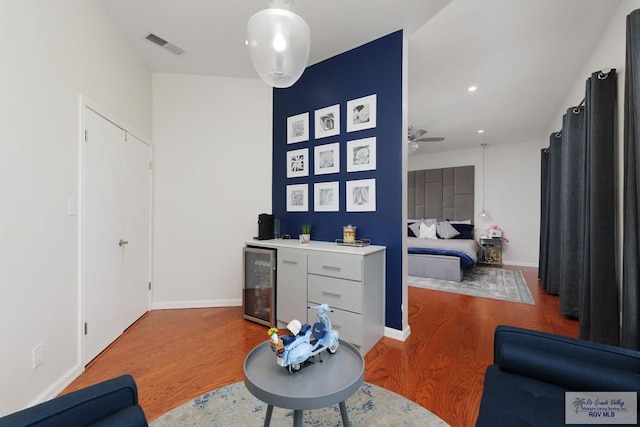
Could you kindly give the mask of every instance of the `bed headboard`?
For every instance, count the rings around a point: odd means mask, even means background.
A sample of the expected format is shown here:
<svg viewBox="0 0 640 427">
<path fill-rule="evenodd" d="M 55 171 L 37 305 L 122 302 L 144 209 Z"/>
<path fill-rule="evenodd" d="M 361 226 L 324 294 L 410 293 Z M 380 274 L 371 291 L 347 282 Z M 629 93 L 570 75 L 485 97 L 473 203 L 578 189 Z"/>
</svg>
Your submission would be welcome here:
<svg viewBox="0 0 640 427">
<path fill-rule="evenodd" d="M 474 220 L 474 165 L 457 167 L 412 171 L 408 172 L 408 219 L 435 218 L 461 221 L 469 219 Z"/>
</svg>

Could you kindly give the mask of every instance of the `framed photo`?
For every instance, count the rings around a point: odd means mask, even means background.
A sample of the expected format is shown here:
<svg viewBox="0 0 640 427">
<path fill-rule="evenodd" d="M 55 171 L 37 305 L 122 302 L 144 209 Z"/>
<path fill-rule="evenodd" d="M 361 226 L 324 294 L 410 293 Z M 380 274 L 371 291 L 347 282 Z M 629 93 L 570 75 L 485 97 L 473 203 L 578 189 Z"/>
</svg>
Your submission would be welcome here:
<svg viewBox="0 0 640 427">
<path fill-rule="evenodd" d="M 366 179 L 362 180 L 346 181 L 346 212 L 357 212 L 376 211 L 376 183 L 375 179 Z"/>
<path fill-rule="evenodd" d="M 286 208 L 287 212 L 308 212 L 308 184 L 297 184 L 295 185 L 287 185 L 286 192 L 287 201 L 286 202 Z"/>
<path fill-rule="evenodd" d="M 309 112 L 289 117 L 287 119 L 287 144 L 291 144 L 310 140 L 309 139 Z"/>
<path fill-rule="evenodd" d="M 304 148 L 306 149 L 292 150 L 287 152 L 287 178 L 304 177 L 309 175 L 309 148 Z"/>
<path fill-rule="evenodd" d="M 376 127 L 376 105 L 377 95 L 375 94 L 369 96 L 352 100 L 347 102 L 347 132 L 357 131 Z"/>
<path fill-rule="evenodd" d="M 315 139 L 317 139 L 340 134 L 340 105 L 337 104 L 332 106 L 320 109 L 315 111 L 314 119 Z"/>
<path fill-rule="evenodd" d="M 331 144 L 327 144 L 314 147 L 314 174 L 318 175 L 334 173 L 338 173 L 340 168 L 339 143 L 333 143 Z"/>
<path fill-rule="evenodd" d="M 347 144 L 347 172 L 353 172 L 371 170 L 376 170 L 376 138 L 374 137 L 348 141 Z"/>
<path fill-rule="evenodd" d="M 332 182 L 316 183 L 314 185 L 314 210 L 318 212 L 335 212 L 339 211 L 339 181 Z"/>
</svg>

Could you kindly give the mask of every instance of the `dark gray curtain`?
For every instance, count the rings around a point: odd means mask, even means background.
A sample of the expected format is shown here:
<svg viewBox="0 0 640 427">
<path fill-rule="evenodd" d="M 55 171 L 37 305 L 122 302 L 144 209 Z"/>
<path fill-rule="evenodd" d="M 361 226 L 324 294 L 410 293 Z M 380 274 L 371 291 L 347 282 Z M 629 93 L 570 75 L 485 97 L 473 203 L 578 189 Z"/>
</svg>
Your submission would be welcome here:
<svg viewBox="0 0 640 427">
<path fill-rule="evenodd" d="M 640 235 L 640 214 L 639 210 L 640 194 L 640 155 L 637 137 L 640 124 L 640 11 L 636 10 L 627 16 L 626 43 L 624 139 L 624 193 L 623 254 L 623 309 L 622 346 L 636 350 L 640 349 L 640 251 L 639 247 Z"/>
<path fill-rule="evenodd" d="M 584 238 L 585 216 L 585 180 L 586 176 L 585 161 L 586 156 L 585 133 L 585 113 L 583 107 L 569 108 L 563 118 L 561 149 L 562 154 L 561 171 L 562 177 L 560 195 L 561 210 L 560 224 L 560 265 L 559 282 L 560 312 L 565 315 L 578 318 L 579 311 L 581 278 L 583 262 L 582 251 Z"/>
<path fill-rule="evenodd" d="M 549 195 L 548 188 L 549 158 L 549 149 L 547 148 L 541 150 L 541 181 L 540 192 L 541 196 L 540 211 L 539 255 L 538 278 L 542 279 L 546 278 L 547 267 L 548 237 L 548 215 L 549 203 L 548 199 Z"/>
<path fill-rule="evenodd" d="M 586 129 L 585 175 L 584 226 L 582 253 L 582 274 L 579 281 L 580 290 L 579 319 L 580 338 L 613 345 L 619 345 L 619 316 L 618 289 L 616 277 L 616 237 L 615 215 L 616 209 L 615 184 L 615 111 L 617 87 L 616 71 L 613 70 L 606 74 L 600 72 L 594 73 L 587 82 L 585 99 Z"/>
<path fill-rule="evenodd" d="M 546 217 L 547 224 L 546 229 L 546 240 L 547 244 L 546 253 L 546 258 L 542 264 L 546 267 L 541 278 L 543 290 L 551 294 L 558 295 L 560 286 L 560 273 L 561 257 L 560 252 L 561 236 L 560 232 L 561 222 L 561 184 L 562 180 L 561 167 L 562 152 L 561 147 L 562 136 L 560 132 L 551 135 L 548 153 L 549 158 L 548 167 L 547 195 L 545 196 L 548 202 L 548 209 Z"/>
<path fill-rule="evenodd" d="M 587 80 L 584 104 L 568 109 L 563 118 L 563 127 L 560 134 L 551 135 L 548 153 L 547 172 L 541 162 L 541 173 L 547 177 L 547 185 L 541 195 L 543 203 L 547 203 L 546 214 L 541 215 L 541 276 L 543 291 L 559 295 L 561 314 L 580 319 L 580 338 L 617 345 L 619 341 L 618 314 L 618 293 L 616 288 L 615 199 L 615 135 L 616 71 L 606 73 L 596 72 Z"/>
</svg>

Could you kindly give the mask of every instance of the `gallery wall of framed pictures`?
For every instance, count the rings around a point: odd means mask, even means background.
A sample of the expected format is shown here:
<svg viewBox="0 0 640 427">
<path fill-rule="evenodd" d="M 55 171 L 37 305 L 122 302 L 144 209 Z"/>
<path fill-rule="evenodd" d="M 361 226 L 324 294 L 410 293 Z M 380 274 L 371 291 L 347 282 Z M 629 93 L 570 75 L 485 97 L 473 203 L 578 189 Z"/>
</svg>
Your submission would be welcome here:
<svg viewBox="0 0 640 427">
<path fill-rule="evenodd" d="M 404 136 L 403 65 L 406 46 L 403 32 L 399 31 L 308 67 L 293 87 L 273 90 L 272 214 L 279 219 L 281 233 L 297 238 L 303 224 L 312 224 L 311 241 L 334 241 L 343 237 L 341 228 L 348 225 L 357 227 L 356 238 L 367 238 L 373 244 L 386 246 L 386 299 L 385 322 L 390 327 L 402 330 L 402 266 L 403 218 L 403 169 L 407 166 L 402 156 Z"/>
<path fill-rule="evenodd" d="M 330 179 L 332 174 L 339 174 L 341 170 L 341 157 L 345 158 L 348 181 L 329 181 L 313 182 L 314 191 L 311 195 L 308 190 L 301 190 L 301 184 L 293 183 L 287 184 L 287 193 L 286 208 L 287 212 L 306 212 L 308 208 L 318 212 L 338 212 L 342 210 L 349 212 L 364 212 L 376 210 L 376 178 L 358 179 L 358 172 L 376 170 L 376 136 L 356 139 L 358 131 L 366 129 L 376 129 L 376 109 L 377 95 L 373 94 L 363 97 L 347 101 L 345 127 L 350 135 L 340 138 L 340 104 L 317 109 L 313 112 L 315 133 L 314 138 L 310 138 L 309 125 L 310 111 L 287 117 L 287 133 L 286 174 L 287 178 L 314 177 L 321 179 Z M 313 146 L 313 168 L 310 167 L 310 148 L 296 148 L 305 143 L 314 143 L 322 144 Z M 345 206 L 340 206 L 340 188 L 345 192 Z M 308 203 L 310 196 L 317 200 L 313 204 Z M 321 139 L 330 137 L 331 142 L 327 143 Z"/>
</svg>

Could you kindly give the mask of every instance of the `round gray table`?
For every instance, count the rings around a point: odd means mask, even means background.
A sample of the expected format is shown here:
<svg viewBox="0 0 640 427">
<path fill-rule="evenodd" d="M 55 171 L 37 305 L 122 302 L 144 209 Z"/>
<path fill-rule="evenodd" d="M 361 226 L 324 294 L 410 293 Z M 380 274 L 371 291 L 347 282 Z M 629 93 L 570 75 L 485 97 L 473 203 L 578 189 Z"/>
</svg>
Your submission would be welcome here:
<svg viewBox="0 0 640 427">
<path fill-rule="evenodd" d="M 246 357 L 244 363 L 244 382 L 250 393 L 268 405 L 264 423 L 265 427 L 269 427 L 274 405 L 275 406 L 294 410 L 294 427 L 302 426 L 302 411 L 306 409 L 316 409 L 339 404 L 344 427 L 349 425 L 348 415 L 345 400 L 357 391 L 363 382 L 364 372 L 364 361 L 362 356 L 354 346 L 340 339 L 340 346 L 333 355 L 325 351 L 315 357 L 314 363 L 290 375 L 287 369 L 277 365 L 275 353 L 271 349 L 268 341 L 264 342 L 253 349 Z"/>
</svg>

